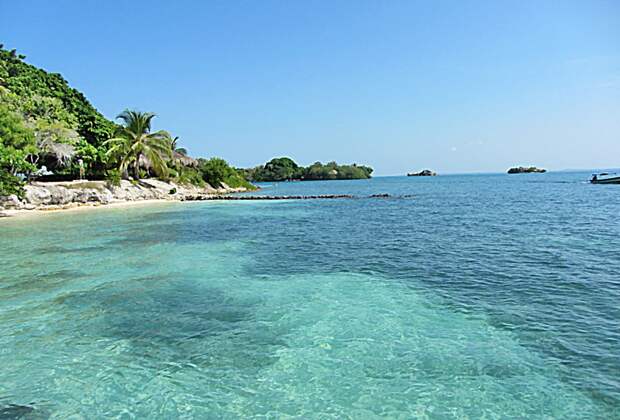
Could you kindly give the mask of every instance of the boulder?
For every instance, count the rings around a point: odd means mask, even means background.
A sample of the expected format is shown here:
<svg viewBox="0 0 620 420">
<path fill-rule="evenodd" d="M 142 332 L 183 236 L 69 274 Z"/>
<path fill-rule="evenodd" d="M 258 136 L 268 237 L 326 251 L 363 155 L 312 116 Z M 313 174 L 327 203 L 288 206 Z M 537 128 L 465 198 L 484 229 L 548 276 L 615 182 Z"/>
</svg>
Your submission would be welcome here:
<svg viewBox="0 0 620 420">
<path fill-rule="evenodd" d="M 10 195 L 8 196 L 0 196 L 0 209 L 20 209 L 23 205 L 23 204 L 16 195 Z"/>
</svg>

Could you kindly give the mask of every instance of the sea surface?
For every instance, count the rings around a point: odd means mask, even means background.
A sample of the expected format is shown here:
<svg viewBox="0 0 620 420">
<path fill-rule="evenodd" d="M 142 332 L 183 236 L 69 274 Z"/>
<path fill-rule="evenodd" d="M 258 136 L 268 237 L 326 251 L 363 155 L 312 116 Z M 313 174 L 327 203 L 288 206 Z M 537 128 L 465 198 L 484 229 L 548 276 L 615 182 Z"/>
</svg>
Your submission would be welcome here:
<svg viewBox="0 0 620 420">
<path fill-rule="evenodd" d="M 333 200 L 166 203 L 68 212 L 0 220 L 0 418 L 225 418 L 326 418 L 620 419 L 620 185 L 589 185 L 589 173 L 562 172 L 542 174 L 449 175 L 431 178 L 383 177 L 370 180 L 265 184 L 260 194 L 351 194 L 361 198 Z M 384 192 L 394 198 L 364 198 Z"/>
</svg>

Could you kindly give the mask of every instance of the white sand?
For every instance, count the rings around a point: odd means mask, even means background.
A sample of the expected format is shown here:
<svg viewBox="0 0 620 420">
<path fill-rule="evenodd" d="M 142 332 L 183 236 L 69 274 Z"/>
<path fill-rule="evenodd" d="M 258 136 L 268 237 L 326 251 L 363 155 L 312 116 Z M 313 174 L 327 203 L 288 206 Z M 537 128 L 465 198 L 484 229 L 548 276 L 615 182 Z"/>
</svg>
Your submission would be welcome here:
<svg viewBox="0 0 620 420">
<path fill-rule="evenodd" d="M 0 217 L 0 220 L 14 217 L 37 216 L 62 212 L 83 211 L 88 210 L 108 208 L 116 208 L 129 207 L 154 204 L 177 203 L 181 202 L 180 200 L 164 199 L 145 199 L 147 200 L 123 201 L 117 201 L 106 204 L 98 203 L 73 203 L 65 205 L 54 206 L 50 208 L 46 208 L 44 207 L 31 210 L 26 210 L 22 209 L 16 210 L 12 209 L 4 210 L 0 210 L 0 213 L 10 217 Z"/>
</svg>

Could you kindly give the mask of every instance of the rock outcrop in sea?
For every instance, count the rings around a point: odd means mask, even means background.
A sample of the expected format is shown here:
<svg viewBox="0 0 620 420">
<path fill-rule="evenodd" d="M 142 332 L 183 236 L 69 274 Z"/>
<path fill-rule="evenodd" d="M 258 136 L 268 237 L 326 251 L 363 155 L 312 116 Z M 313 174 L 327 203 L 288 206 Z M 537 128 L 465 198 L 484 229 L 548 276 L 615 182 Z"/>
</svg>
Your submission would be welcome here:
<svg viewBox="0 0 620 420">
<path fill-rule="evenodd" d="M 426 169 L 416 173 L 408 173 L 407 176 L 435 176 L 438 174 L 430 170 Z"/>
<path fill-rule="evenodd" d="M 530 173 L 545 173 L 547 169 L 543 169 L 532 166 L 533 167 L 523 167 L 519 166 L 521 167 L 515 167 L 511 168 L 506 172 L 509 174 Z"/>
<path fill-rule="evenodd" d="M 184 200 L 188 197 L 197 197 L 246 191 L 246 188 L 233 188 L 223 185 L 219 188 L 214 188 L 207 184 L 204 188 L 190 185 L 184 185 L 152 179 L 145 179 L 137 181 L 130 181 L 122 180 L 119 186 L 115 186 L 105 181 L 38 182 L 34 182 L 25 186 L 25 191 L 22 200 L 15 195 L 0 197 L 0 210 L 54 210 L 75 207 L 83 205 L 103 205 L 113 203 L 146 200 Z"/>
</svg>

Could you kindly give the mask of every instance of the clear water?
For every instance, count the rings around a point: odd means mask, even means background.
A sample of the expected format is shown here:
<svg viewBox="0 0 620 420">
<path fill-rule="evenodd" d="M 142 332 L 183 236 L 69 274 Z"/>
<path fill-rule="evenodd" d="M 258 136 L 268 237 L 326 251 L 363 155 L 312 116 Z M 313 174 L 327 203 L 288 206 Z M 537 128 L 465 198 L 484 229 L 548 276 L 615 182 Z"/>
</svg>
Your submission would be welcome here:
<svg viewBox="0 0 620 420">
<path fill-rule="evenodd" d="M 251 417 L 353 418 L 620 418 L 620 186 L 589 186 L 586 173 L 551 173 L 542 175 L 480 175 L 278 184 L 267 186 L 262 194 L 382 193 L 415 195 L 409 199 L 173 203 L 127 208 L 110 208 L 0 221 L 0 417 L 50 418 L 228 418 Z"/>
</svg>

